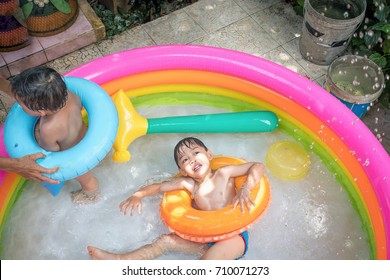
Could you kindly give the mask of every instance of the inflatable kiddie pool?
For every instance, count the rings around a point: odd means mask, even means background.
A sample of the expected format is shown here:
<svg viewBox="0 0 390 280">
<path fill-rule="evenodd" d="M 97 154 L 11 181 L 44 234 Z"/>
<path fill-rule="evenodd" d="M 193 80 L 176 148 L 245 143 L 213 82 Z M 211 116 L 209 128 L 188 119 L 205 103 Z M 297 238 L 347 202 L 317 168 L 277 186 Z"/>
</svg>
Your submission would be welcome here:
<svg viewBox="0 0 390 280">
<path fill-rule="evenodd" d="M 229 50 L 200 46 L 158 46 L 131 50 L 110 55 L 83 65 L 66 74 L 91 80 L 100 85 L 111 95 L 123 89 L 130 98 L 145 96 L 149 103 L 170 104 L 199 104 L 231 109 L 231 104 L 236 103 L 244 104 L 236 111 L 248 108 L 262 108 L 276 113 L 280 119 L 279 129 L 294 137 L 303 145 L 318 155 L 330 171 L 336 175 L 340 183 L 349 194 L 368 234 L 373 258 L 390 259 L 390 190 L 389 173 L 390 159 L 387 153 L 375 137 L 361 121 L 341 103 L 321 88 L 307 79 L 281 66 L 257 57 Z M 2 226 L 16 198 L 18 191 L 23 185 L 23 180 L 11 173 L 3 173 L 1 179 L 1 210 L 0 215 Z M 179 88 L 181 93 L 172 98 Z"/>
</svg>

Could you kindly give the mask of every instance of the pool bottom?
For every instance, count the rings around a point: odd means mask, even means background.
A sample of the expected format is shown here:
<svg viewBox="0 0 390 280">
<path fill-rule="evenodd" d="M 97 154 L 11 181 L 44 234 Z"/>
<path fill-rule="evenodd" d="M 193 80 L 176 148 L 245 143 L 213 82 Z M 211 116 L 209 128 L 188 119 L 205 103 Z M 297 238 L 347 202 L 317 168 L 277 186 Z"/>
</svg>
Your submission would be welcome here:
<svg viewBox="0 0 390 280">
<path fill-rule="evenodd" d="M 123 166 L 111 162 L 110 158 L 106 158 L 95 170 L 105 194 L 103 204 L 86 207 L 75 207 L 70 203 L 69 192 L 78 188 L 77 183 L 70 181 L 58 198 L 52 198 L 42 187 L 30 182 L 21 195 L 4 230 L 2 244 L 8 244 L 2 255 L 2 259 L 24 258 L 33 259 L 81 259 L 88 258 L 84 249 L 88 244 L 119 252 L 133 249 L 156 238 L 159 234 L 168 232 L 158 217 L 159 198 L 152 198 L 145 201 L 143 215 L 135 217 L 123 217 L 117 209 L 119 202 L 145 183 L 146 179 L 162 180 L 177 172 L 172 166 L 172 147 L 183 135 L 150 135 L 139 139 L 129 147 L 133 156 L 132 161 Z M 324 160 L 319 158 L 309 149 L 313 159 L 311 172 L 305 180 L 287 183 L 276 178 L 269 174 L 273 194 L 270 208 L 261 220 L 251 230 L 251 248 L 245 259 L 366 259 L 372 257 L 367 241 L 367 237 L 354 207 L 354 203 L 337 181 L 335 176 L 324 167 Z M 199 135 L 215 153 L 255 160 L 264 161 L 267 149 L 274 141 L 293 138 L 285 133 L 278 131 L 270 134 L 218 135 Z M 168 113 L 177 115 L 222 112 L 226 109 L 193 105 L 166 107 L 161 108 L 140 106 L 149 98 L 138 97 L 133 100 L 143 115 L 150 117 L 157 117 Z M 36 224 L 42 225 L 42 231 L 25 235 L 28 231 L 23 227 L 36 228 Z M 316 178 L 312 181 L 305 181 L 316 174 L 326 177 L 321 179 Z M 19 222 L 16 217 L 27 217 L 32 215 L 31 219 Z M 182 258 L 178 255 L 170 255 L 163 258 Z M 298 244 L 296 248 L 289 248 L 287 244 Z M 16 228 L 11 229 L 7 226 L 15 222 Z M 17 248 L 25 248 L 28 252 L 13 250 Z M 245 103 L 237 102 L 241 111 Z M 300 135 L 299 131 L 292 129 L 293 134 Z M 255 105 L 247 105 L 247 109 L 253 109 Z M 29 201 L 34 201 L 33 205 L 27 207 Z M 32 213 L 40 213 L 38 217 L 33 217 Z M 340 217 L 340 213 L 349 213 L 344 217 Z M 37 248 L 31 248 L 31 244 L 36 244 Z M 47 247 L 48 242 L 54 246 Z M 130 234 L 124 237 L 123 232 Z M 32 198 L 24 197 L 32 194 Z M 276 135 L 276 139 L 269 136 Z M 325 201 L 330 198 L 331 203 Z M 16 209 L 23 205 L 21 210 Z"/>
</svg>

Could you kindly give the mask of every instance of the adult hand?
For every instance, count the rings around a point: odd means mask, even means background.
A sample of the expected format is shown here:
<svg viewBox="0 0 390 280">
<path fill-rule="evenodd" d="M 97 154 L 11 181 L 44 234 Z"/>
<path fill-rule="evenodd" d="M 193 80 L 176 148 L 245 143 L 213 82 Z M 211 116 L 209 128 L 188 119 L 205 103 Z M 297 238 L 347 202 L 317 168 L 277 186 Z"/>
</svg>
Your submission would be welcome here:
<svg viewBox="0 0 390 280">
<path fill-rule="evenodd" d="M 54 168 L 45 168 L 35 162 L 37 160 L 46 156 L 42 153 L 37 153 L 14 159 L 15 164 L 11 164 L 10 171 L 15 172 L 24 177 L 38 182 L 45 182 L 54 184 L 58 184 L 60 182 L 57 180 L 53 180 L 41 174 L 43 173 L 50 174 L 55 173 L 59 169 L 58 167 Z"/>
</svg>

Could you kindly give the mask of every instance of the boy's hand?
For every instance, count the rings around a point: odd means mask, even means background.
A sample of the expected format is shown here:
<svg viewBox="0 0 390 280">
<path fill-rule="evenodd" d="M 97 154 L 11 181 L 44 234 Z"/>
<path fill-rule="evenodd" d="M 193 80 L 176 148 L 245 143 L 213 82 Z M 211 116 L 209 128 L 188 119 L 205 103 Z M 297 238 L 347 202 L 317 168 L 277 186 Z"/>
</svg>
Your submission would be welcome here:
<svg viewBox="0 0 390 280">
<path fill-rule="evenodd" d="M 138 194 L 136 192 L 135 194 L 120 203 L 119 207 L 121 212 L 125 215 L 130 211 L 130 216 L 132 216 L 136 208 L 137 210 L 138 208 L 138 213 L 140 214 L 142 210 L 142 198 L 136 195 Z"/>
<path fill-rule="evenodd" d="M 233 209 L 235 210 L 239 202 L 242 213 L 245 213 L 245 204 L 248 209 L 248 211 L 249 211 L 251 207 L 255 205 L 255 202 L 251 199 L 250 194 L 250 189 L 248 188 L 246 183 L 245 183 L 235 197 L 233 201 Z"/>
</svg>

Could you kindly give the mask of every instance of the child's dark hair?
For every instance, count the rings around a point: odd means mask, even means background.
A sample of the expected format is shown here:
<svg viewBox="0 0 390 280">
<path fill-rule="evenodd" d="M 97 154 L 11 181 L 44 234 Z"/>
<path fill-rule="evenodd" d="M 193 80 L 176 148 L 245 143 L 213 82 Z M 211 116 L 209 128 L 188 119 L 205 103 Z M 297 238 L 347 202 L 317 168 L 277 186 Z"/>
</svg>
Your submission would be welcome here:
<svg viewBox="0 0 390 280">
<path fill-rule="evenodd" d="M 60 109 L 65 105 L 68 95 L 67 89 L 61 75 L 51 68 L 41 66 L 41 67 L 30 68 L 22 72 L 12 79 L 11 82 L 12 91 L 15 97 L 29 109 L 33 111 L 43 110 L 56 111 Z"/>
<path fill-rule="evenodd" d="M 188 137 L 179 141 L 176 145 L 174 149 L 174 158 L 177 165 L 179 167 L 178 159 L 180 155 L 182 152 L 182 147 L 185 146 L 189 148 L 194 145 L 197 145 L 204 148 L 207 152 L 208 150 L 208 149 L 202 141 L 194 137 Z"/>
</svg>

